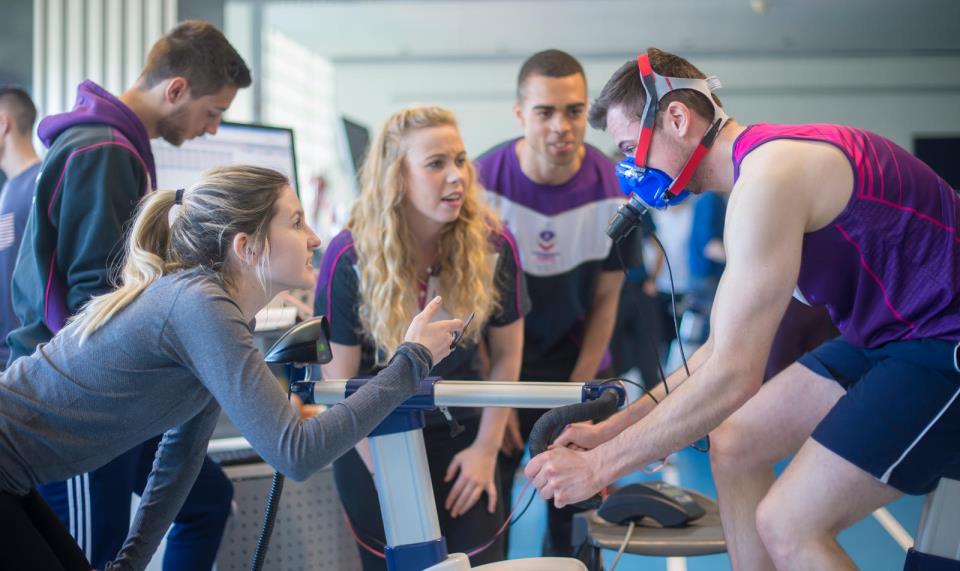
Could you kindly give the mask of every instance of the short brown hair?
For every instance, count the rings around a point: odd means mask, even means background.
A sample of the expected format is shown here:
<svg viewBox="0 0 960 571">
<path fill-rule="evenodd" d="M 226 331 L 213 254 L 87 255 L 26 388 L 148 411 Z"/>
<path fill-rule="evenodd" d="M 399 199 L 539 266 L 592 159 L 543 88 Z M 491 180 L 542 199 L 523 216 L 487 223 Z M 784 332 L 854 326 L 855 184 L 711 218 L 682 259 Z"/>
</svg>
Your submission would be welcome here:
<svg viewBox="0 0 960 571">
<path fill-rule="evenodd" d="M 37 115 L 37 110 L 32 100 L 25 90 L 16 86 L 8 85 L 6 86 L 0 86 L 0 110 L 4 110 L 11 114 L 19 135 L 29 135 L 32 131 Z"/>
<path fill-rule="evenodd" d="M 585 74 L 581 65 L 573 56 L 560 50 L 550 49 L 533 54 L 522 65 L 518 75 L 517 86 L 517 96 L 518 100 L 522 99 L 522 89 L 529 76 L 536 75 L 553 78 L 558 78 L 578 74 L 585 78 Z"/>
<path fill-rule="evenodd" d="M 637 66 L 637 61 L 633 59 L 626 62 L 611 76 L 590 108 L 588 117 L 589 123 L 594 129 L 605 130 L 607 123 L 607 114 L 612 107 L 624 106 L 625 110 L 633 113 L 639 118 L 642 114 L 645 103 L 645 93 Z M 661 76 L 682 78 L 705 79 L 705 75 L 688 61 L 681 57 L 650 46 L 647 52 L 653 70 Z M 714 108 L 701 93 L 687 89 L 671 92 L 660 100 L 659 105 L 660 110 L 665 109 L 668 104 L 674 101 L 682 102 L 694 112 L 708 120 L 714 117 Z M 720 100 L 713 94 L 712 96 L 717 105 L 722 107 Z"/>
<path fill-rule="evenodd" d="M 147 57 L 147 61 L 139 80 L 149 89 L 164 80 L 174 77 L 184 77 L 187 81 L 193 98 L 217 93 L 226 86 L 247 87 L 252 83 L 249 67 L 219 29 L 205 21 L 189 20 L 180 23 L 153 45 Z"/>
</svg>

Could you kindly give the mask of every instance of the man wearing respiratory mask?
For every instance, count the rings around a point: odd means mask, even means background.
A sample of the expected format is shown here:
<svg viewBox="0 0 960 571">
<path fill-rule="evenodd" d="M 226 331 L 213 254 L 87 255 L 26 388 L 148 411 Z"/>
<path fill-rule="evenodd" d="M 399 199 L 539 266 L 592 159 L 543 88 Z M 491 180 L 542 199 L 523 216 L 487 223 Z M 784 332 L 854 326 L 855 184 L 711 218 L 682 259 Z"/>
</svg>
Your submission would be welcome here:
<svg viewBox="0 0 960 571">
<path fill-rule="evenodd" d="M 960 196 L 926 165 L 884 137 L 859 129 L 835 125 L 740 125 L 726 116 L 711 93 L 718 85 L 682 58 L 652 48 L 614 73 L 589 112 L 591 126 L 608 130 L 627 158 L 617 169 L 630 202 L 611 223 L 609 233 L 616 238 L 627 234 L 644 208 L 667 208 L 688 193 L 709 189 L 730 194 L 724 239 L 728 258 L 712 311 L 710 339 L 689 359 L 690 379 L 682 369 L 669 378 L 670 397 L 657 387 L 658 406 L 647 396 L 602 424 L 568 426 L 551 450 L 533 459 L 525 470 L 543 496 L 561 506 L 587 498 L 612 481 L 652 463 L 710 433 L 711 460 L 730 557 L 735 569 L 855 569 L 835 534 L 903 494 L 931 492 L 946 469 L 960 462 L 960 371 L 957 364 L 960 329 Z M 842 335 L 807 354 L 760 388 L 773 336 L 792 294 L 805 303 L 825 306 Z M 795 454 L 786 471 L 775 481 L 773 464 Z"/>
</svg>

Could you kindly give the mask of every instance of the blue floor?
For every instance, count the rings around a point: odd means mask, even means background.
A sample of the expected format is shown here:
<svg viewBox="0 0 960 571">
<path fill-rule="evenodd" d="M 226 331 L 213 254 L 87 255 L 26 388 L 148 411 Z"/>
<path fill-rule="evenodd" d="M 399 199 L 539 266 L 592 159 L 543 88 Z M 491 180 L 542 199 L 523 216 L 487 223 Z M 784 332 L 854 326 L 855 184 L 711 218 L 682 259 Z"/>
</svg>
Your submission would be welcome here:
<svg viewBox="0 0 960 571">
<path fill-rule="evenodd" d="M 875 571 L 898 571 L 902 569 L 905 551 L 881 525 L 874 517 L 869 517 L 839 535 L 840 542 L 860 568 Z M 511 528 L 509 559 L 540 556 L 541 537 L 546 524 L 546 503 L 537 496 L 524 516 Z M 673 456 L 671 462 L 681 486 L 695 490 L 715 498 L 716 492 L 707 455 L 688 449 Z M 886 507 L 890 513 L 909 534 L 914 535 L 920 519 L 923 501 L 923 497 L 904 497 Z M 705 557 L 687 558 L 673 563 L 669 570 L 714 571 L 731 569 L 727 555 L 714 555 Z M 664 570 L 668 568 L 666 559 L 645 557 L 625 554 L 617 567 L 618 571 L 641 571 Z M 526 483 L 522 474 L 518 474 L 514 490 L 514 498 L 518 496 Z M 644 476 L 631 476 L 628 481 L 641 481 L 645 479 L 662 479 L 662 475 Z M 611 564 L 615 552 L 604 552 L 607 568 Z"/>
</svg>

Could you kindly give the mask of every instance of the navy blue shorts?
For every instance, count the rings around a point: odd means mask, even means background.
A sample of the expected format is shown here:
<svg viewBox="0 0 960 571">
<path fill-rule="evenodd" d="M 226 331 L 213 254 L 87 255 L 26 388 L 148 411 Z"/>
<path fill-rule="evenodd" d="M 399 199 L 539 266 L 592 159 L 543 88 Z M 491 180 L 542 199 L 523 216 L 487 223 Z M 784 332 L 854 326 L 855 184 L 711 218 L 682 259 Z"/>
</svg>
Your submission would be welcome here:
<svg viewBox="0 0 960 571">
<path fill-rule="evenodd" d="M 906 494 L 921 495 L 933 491 L 944 472 L 955 472 L 960 465 L 960 372 L 957 361 L 958 342 L 931 339 L 896 342 L 874 349 L 862 349 L 838 337 L 802 356 L 798 362 L 817 374 L 836 381 L 847 391 L 814 430 L 812 437 L 825 447 L 887 484 Z"/>
</svg>

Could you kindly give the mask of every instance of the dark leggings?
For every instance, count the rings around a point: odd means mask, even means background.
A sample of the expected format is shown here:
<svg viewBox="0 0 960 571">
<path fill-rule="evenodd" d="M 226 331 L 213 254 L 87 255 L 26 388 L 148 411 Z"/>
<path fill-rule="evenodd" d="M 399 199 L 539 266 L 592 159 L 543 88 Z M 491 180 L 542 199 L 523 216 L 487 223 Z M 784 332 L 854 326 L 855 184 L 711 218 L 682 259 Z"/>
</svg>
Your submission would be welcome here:
<svg viewBox="0 0 960 571">
<path fill-rule="evenodd" d="M 562 508 L 556 508 L 552 500 L 547 505 L 547 530 L 542 542 L 542 556 L 569 557 L 574 556 L 574 549 L 572 545 L 572 517 L 583 509 L 570 506 Z M 504 502 L 510 501 L 512 506 L 519 498 L 512 498 L 512 490 L 516 473 L 519 468 L 523 453 L 517 452 L 512 457 L 501 453 L 498 460 L 498 467 L 501 484 L 501 493 L 504 498 Z M 533 426 L 540 417 L 548 411 L 544 409 L 519 409 L 518 414 L 521 434 L 525 444 L 528 440 Z M 523 503 L 517 507 L 521 510 L 527 502 L 530 494 L 538 494 L 535 489 L 528 489 Z M 504 547 L 509 549 L 509 544 Z"/>
<path fill-rule="evenodd" d="M 484 493 L 480 499 L 466 514 L 454 519 L 442 505 L 456 480 L 447 483 L 442 480 L 453 456 L 474 442 L 479 425 L 479 417 L 461 421 L 466 431 L 451 440 L 446 425 L 429 426 L 424 429 L 424 435 L 440 527 L 450 553 L 465 552 L 491 540 L 506 518 L 501 500 L 492 515 L 487 510 L 488 497 Z M 373 480 L 358 453 L 353 448 L 334 463 L 336 483 L 342 502 L 356 533 L 364 542 L 382 552 L 385 534 L 376 490 Z M 505 558 L 503 535 L 490 547 L 470 559 L 472 566 L 499 561 Z M 358 546 L 364 571 L 386 570 L 385 560 Z"/>
<path fill-rule="evenodd" d="M 0 493 L 0 560 L 5 571 L 31 571 L 40 569 L 54 571 L 89 571 L 93 568 L 88 562 L 74 540 L 52 510 L 35 490 L 31 490 L 27 495 L 19 497 L 8 493 Z"/>
<path fill-rule="evenodd" d="M 535 360 L 525 358 L 521 372 L 520 378 L 526 381 L 562 381 L 569 378 L 579 356 L 580 348 L 569 338 L 564 338 L 552 349 Z M 572 517 L 583 509 L 570 506 L 557 509 L 552 500 L 547 505 L 547 531 L 542 540 L 542 556 L 569 557 L 575 556 L 572 544 Z M 513 483 L 522 458 L 522 453 L 515 453 L 512 457 L 501 453 L 498 460 L 498 468 L 504 505 L 512 507 L 517 499 L 512 497 Z M 521 434 L 525 444 L 528 440 L 532 429 L 537 420 L 545 413 L 547 409 L 517 409 Z M 614 373 L 608 369 L 597 373 L 597 379 L 608 378 Z M 528 494 L 538 492 L 528 489 Z M 505 551 L 509 549 L 508 542 Z"/>
</svg>

